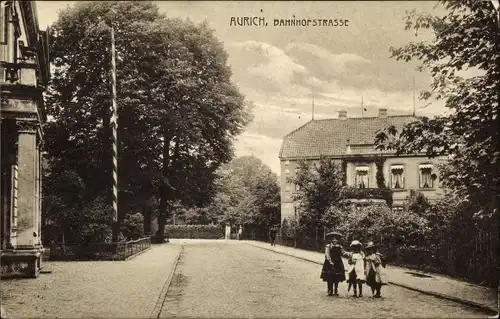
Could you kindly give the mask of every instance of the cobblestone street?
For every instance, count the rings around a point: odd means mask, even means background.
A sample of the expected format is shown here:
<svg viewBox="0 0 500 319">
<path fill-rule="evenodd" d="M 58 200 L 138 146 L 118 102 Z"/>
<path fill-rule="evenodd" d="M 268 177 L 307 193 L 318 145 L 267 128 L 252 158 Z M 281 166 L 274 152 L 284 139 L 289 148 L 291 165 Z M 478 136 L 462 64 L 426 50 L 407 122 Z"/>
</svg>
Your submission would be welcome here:
<svg viewBox="0 0 500 319">
<path fill-rule="evenodd" d="M 363 298 L 355 299 L 347 293 L 347 283 L 340 284 L 339 297 L 326 297 L 326 284 L 319 279 L 321 266 L 305 261 L 236 242 L 203 242 L 189 241 L 184 248 L 165 302 L 161 317 L 338 317 L 342 318 L 353 317 L 375 317 L 379 318 L 390 317 L 425 317 L 429 318 L 448 317 L 458 318 L 473 317 L 487 317 L 487 314 L 472 308 L 395 286 L 384 286 L 382 299 L 372 299 L 366 285 Z"/>
<path fill-rule="evenodd" d="M 72 318 L 79 317 L 162 318 L 175 317 L 240 317 L 374 317 L 378 318 L 391 317 L 464 318 L 468 317 L 485 318 L 489 315 L 474 308 L 391 285 L 384 287 L 382 299 L 372 299 L 366 286 L 363 298 L 356 299 L 347 294 L 347 284 L 341 284 L 338 297 L 326 297 L 326 284 L 319 279 L 320 265 L 277 253 L 236 241 L 194 240 L 172 240 L 171 244 L 159 245 L 128 261 L 122 262 L 46 262 L 45 268 L 53 271 L 49 274 L 41 274 L 38 279 L 2 280 L 2 303 L 11 318 L 44 317 Z M 164 287 L 180 252 L 180 257 L 168 291 Z"/>
</svg>

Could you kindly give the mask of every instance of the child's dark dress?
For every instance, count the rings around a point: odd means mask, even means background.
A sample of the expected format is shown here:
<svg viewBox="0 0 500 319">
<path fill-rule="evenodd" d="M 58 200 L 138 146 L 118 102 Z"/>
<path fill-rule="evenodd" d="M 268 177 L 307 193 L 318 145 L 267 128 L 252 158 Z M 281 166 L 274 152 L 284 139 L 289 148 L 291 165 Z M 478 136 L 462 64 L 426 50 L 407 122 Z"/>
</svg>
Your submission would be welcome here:
<svg viewBox="0 0 500 319">
<path fill-rule="evenodd" d="M 329 252 L 332 263 L 333 261 L 333 266 L 325 256 L 325 261 L 323 265 L 321 274 L 320 278 L 324 281 L 337 282 L 342 282 L 346 280 L 345 271 L 344 265 L 341 257 L 342 253 L 341 246 L 339 245 L 332 245 L 330 244 L 326 247 L 329 248 Z"/>
</svg>

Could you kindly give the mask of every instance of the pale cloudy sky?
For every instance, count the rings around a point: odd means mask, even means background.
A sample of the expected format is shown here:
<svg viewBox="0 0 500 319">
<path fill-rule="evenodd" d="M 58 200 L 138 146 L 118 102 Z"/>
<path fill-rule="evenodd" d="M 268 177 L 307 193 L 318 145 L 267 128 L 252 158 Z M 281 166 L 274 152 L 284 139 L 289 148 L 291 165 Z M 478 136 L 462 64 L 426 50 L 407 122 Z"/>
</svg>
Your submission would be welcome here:
<svg viewBox="0 0 500 319">
<path fill-rule="evenodd" d="M 375 116 L 381 107 L 389 109 L 389 114 L 410 114 L 413 108 L 412 78 L 414 77 L 416 92 L 426 89 L 431 82 L 429 75 L 415 71 L 416 63 L 410 64 L 390 59 L 389 46 L 405 46 L 408 42 L 432 39 L 429 34 L 421 34 L 417 38 L 413 32 L 404 30 L 405 11 L 414 9 L 438 14 L 442 12 L 440 7 L 435 7 L 435 1 L 380 1 L 302 2 L 184 1 L 158 1 L 157 5 L 167 16 L 186 18 L 197 21 L 207 20 L 225 45 L 233 72 L 233 79 L 240 89 L 256 106 L 254 113 L 255 119 L 238 139 L 236 146 L 236 156 L 252 154 L 260 158 L 278 174 L 279 164 L 278 154 L 283 136 L 311 119 L 313 87 L 315 92 L 315 119 L 337 117 L 338 110 L 347 110 L 349 116 L 361 116 L 361 95 L 366 109 L 365 116 Z M 349 27 L 273 27 L 273 19 L 287 19 L 293 16 L 302 19 L 319 18 L 323 19 L 340 18 L 349 20 Z M 37 1 L 40 26 L 43 30 L 57 19 L 58 11 L 73 3 L 73 1 Z M 264 16 L 268 23 L 268 27 L 230 27 L 230 17 Z M 417 99 L 416 105 L 417 115 L 435 115 L 444 112 L 443 101 L 434 101 L 424 109 L 418 109 L 428 103 Z"/>
</svg>

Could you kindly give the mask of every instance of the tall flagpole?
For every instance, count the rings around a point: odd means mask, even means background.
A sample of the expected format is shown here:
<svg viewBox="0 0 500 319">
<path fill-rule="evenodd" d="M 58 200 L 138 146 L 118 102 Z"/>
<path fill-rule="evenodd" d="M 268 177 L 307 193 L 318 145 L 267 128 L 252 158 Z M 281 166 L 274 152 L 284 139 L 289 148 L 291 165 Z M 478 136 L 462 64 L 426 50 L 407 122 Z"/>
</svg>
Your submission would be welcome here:
<svg viewBox="0 0 500 319">
<path fill-rule="evenodd" d="M 111 69 L 112 77 L 112 116 L 111 121 L 113 132 L 112 131 L 113 137 L 113 208 L 114 212 L 113 219 L 114 223 L 115 223 L 113 231 L 113 241 L 117 241 L 118 233 L 119 231 L 117 223 L 118 221 L 118 178 L 117 173 L 118 169 L 118 165 L 117 161 L 118 157 L 117 137 L 118 119 L 117 107 L 116 78 L 116 62 L 115 41 L 114 28 L 112 25 L 111 30 L 111 51 L 112 59 L 111 63 L 112 71 Z"/>
<path fill-rule="evenodd" d="M 364 100 L 363 102 L 363 96 L 361 93 L 361 105 L 362 113 L 362 117 L 364 117 L 364 102 L 363 104 Z"/>
<path fill-rule="evenodd" d="M 314 97 L 315 91 L 314 93 L 314 88 L 313 86 L 312 97 L 312 120 L 314 120 Z"/>
<path fill-rule="evenodd" d="M 413 116 L 415 116 L 415 109 L 416 105 L 415 98 L 415 77 L 411 78 L 413 79 L 413 84 L 412 88 L 413 92 Z"/>
</svg>

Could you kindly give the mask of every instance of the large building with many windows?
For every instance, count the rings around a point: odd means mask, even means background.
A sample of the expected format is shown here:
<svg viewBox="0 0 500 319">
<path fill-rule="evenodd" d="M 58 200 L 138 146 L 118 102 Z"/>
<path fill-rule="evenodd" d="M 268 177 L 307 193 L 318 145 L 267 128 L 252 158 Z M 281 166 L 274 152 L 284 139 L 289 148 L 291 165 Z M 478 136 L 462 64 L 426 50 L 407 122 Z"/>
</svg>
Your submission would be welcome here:
<svg viewBox="0 0 500 319">
<path fill-rule="evenodd" d="M 438 199 L 443 193 L 437 173 L 437 164 L 445 158 L 436 158 L 430 159 L 424 154 L 397 156 L 392 151 L 380 151 L 375 149 L 374 140 L 378 130 L 391 125 L 399 128 L 418 119 L 413 116 L 401 115 L 389 116 L 386 109 L 379 109 L 378 117 L 347 118 L 347 111 L 340 111 L 337 119 L 312 120 L 290 133 L 284 137 L 279 155 L 281 166 L 280 182 L 281 186 L 281 211 L 282 219 L 286 217 L 290 218 L 296 214 L 298 205 L 294 201 L 294 195 L 301 190 L 289 180 L 295 176 L 300 160 L 318 161 L 322 155 L 334 159 L 343 168 L 346 185 L 351 187 L 350 200 L 360 204 L 370 204 L 378 202 L 387 202 L 387 196 L 392 196 L 392 210 L 401 210 L 402 206 L 412 190 L 416 190 L 422 193 L 431 201 Z M 377 180 L 377 176 L 382 176 L 386 187 L 382 187 Z M 387 186 L 391 191 L 387 193 Z"/>
<path fill-rule="evenodd" d="M 41 175 L 42 124 L 45 120 L 43 93 L 49 80 L 49 50 L 47 33 L 39 30 L 35 1 L 11 1 L 0 1 L 0 85 L 1 107 L 1 139 L 0 246 L 2 275 L 12 274 L 36 276 L 41 268 L 43 248 L 41 241 Z"/>
</svg>

